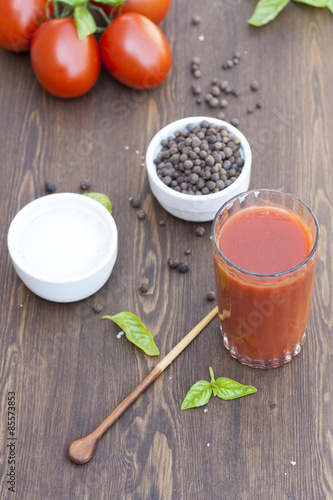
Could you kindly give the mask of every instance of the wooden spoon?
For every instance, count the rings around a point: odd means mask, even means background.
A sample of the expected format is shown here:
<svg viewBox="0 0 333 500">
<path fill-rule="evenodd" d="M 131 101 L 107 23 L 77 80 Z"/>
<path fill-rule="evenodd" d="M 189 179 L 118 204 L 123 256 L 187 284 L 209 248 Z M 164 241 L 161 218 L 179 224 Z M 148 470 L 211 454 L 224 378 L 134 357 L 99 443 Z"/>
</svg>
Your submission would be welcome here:
<svg viewBox="0 0 333 500">
<path fill-rule="evenodd" d="M 104 433 L 140 395 L 171 363 L 190 343 L 205 327 L 216 315 L 218 311 L 216 307 L 202 320 L 175 346 L 141 382 L 119 405 L 98 427 L 89 434 L 74 441 L 69 446 L 67 452 L 68 458 L 77 464 L 86 464 L 93 456 L 98 442 Z"/>
</svg>

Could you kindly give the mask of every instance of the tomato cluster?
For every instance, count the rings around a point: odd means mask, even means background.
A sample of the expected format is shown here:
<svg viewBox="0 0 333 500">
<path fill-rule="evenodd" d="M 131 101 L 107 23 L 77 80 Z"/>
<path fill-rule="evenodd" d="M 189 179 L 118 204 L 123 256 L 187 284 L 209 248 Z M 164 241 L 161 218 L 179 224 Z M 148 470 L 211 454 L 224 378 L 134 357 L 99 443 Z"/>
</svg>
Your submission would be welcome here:
<svg viewBox="0 0 333 500">
<path fill-rule="evenodd" d="M 121 10 L 116 5 L 111 12 L 111 5 L 87 0 L 86 4 L 91 4 L 93 8 L 111 17 L 111 22 L 107 25 L 98 43 L 94 33 L 80 36 L 75 16 L 46 19 L 58 9 L 48 0 L 0 0 L 0 47 L 17 52 L 30 51 L 31 62 L 35 75 L 42 86 L 52 95 L 63 98 L 77 97 L 86 93 L 94 86 L 99 76 L 101 61 L 109 73 L 116 79 L 127 86 L 138 89 L 149 89 L 158 85 L 165 79 L 171 67 L 172 61 L 171 50 L 167 39 L 157 24 L 164 18 L 169 9 L 171 0 L 120 0 Z"/>
</svg>

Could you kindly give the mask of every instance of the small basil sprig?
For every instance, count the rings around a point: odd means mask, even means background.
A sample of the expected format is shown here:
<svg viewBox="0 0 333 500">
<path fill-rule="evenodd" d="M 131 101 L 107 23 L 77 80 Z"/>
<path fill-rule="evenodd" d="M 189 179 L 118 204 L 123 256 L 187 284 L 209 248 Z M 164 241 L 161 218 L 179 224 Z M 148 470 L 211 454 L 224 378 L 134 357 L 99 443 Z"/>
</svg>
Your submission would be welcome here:
<svg viewBox="0 0 333 500">
<path fill-rule="evenodd" d="M 116 323 L 125 333 L 127 339 L 141 349 L 148 355 L 153 356 L 159 355 L 159 351 L 155 343 L 151 334 L 145 327 L 142 323 L 139 317 L 129 312 L 122 312 L 112 316 L 104 316 L 100 319 L 108 319 Z"/>
<path fill-rule="evenodd" d="M 194 384 L 187 393 L 182 403 L 181 408 L 183 410 L 202 406 L 208 403 L 212 395 L 216 396 L 224 400 L 229 400 L 238 398 L 257 392 L 256 387 L 243 385 L 235 381 L 228 378 L 222 377 L 215 380 L 212 368 L 210 366 L 209 370 L 211 378 L 211 381 L 201 380 Z"/>
<path fill-rule="evenodd" d="M 254 26 L 262 26 L 268 23 L 277 17 L 280 12 L 291 0 L 259 0 L 251 17 L 248 21 L 248 23 Z M 326 7 L 333 13 L 333 0 L 294 0 L 295 2 L 308 4 L 308 5 L 321 8 Z"/>
<path fill-rule="evenodd" d="M 93 199 L 101 204 L 112 214 L 112 204 L 110 200 L 107 195 L 101 193 L 97 193 L 91 192 L 93 193 L 84 193 L 84 196 L 86 196 Z"/>
</svg>

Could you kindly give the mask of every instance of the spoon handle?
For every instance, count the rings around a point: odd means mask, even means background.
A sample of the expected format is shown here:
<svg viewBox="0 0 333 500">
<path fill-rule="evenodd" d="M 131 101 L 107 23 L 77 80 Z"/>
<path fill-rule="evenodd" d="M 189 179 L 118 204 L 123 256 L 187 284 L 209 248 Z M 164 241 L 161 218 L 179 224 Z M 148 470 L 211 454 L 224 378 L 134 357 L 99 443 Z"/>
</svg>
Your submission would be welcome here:
<svg viewBox="0 0 333 500">
<path fill-rule="evenodd" d="M 98 427 L 89 434 L 74 441 L 69 446 L 67 452 L 68 458 L 72 461 L 78 464 L 85 464 L 92 458 L 98 442 L 102 435 L 142 393 L 171 363 L 217 314 L 219 308 L 215 307 L 212 311 L 191 330 L 158 364 L 140 383 L 118 406 Z"/>
</svg>

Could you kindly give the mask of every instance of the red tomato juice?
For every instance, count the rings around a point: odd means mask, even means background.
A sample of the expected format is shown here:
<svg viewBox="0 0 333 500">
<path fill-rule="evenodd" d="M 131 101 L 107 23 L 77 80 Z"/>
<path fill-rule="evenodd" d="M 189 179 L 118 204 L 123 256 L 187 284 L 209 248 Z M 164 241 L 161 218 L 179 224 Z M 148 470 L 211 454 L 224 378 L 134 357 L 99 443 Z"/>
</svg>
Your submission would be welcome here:
<svg viewBox="0 0 333 500">
<path fill-rule="evenodd" d="M 278 366 L 291 359 L 300 349 L 305 339 L 305 330 L 309 314 L 312 293 L 316 256 L 307 259 L 313 248 L 314 242 L 306 223 L 296 214 L 284 208 L 265 205 L 258 205 L 240 210 L 229 216 L 215 234 L 216 242 L 222 255 L 214 249 L 214 264 L 218 305 L 224 343 L 234 357 L 251 366 L 265 367 Z"/>
</svg>

